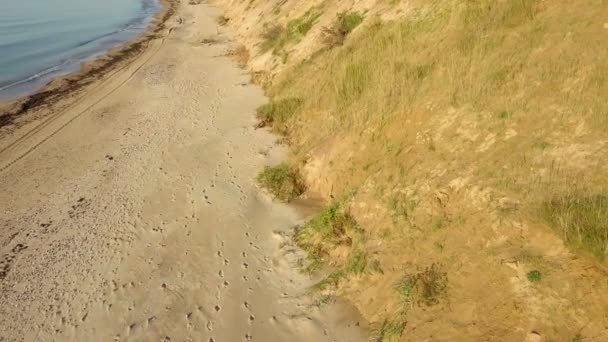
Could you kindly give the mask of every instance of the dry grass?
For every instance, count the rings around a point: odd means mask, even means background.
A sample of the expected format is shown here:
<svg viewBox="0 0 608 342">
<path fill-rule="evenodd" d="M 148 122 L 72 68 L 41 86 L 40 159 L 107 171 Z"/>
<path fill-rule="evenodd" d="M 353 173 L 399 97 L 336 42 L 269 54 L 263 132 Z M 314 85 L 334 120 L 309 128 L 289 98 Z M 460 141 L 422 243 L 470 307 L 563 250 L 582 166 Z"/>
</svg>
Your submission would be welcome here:
<svg viewBox="0 0 608 342">
<path fill-rule="evenodd" d="M 434 263 L 420 272 L 406 274 L 399 282 L 396 287 L 406 305 L 420 305 L 431 306 L 439 304 L 446 296 L 448 282 L 447 273 L 442 270 L 440 265 Z"/>
<path fill-rule="evenodd" d="M 600 13 L 608 7 L 604 1 L 548 3 L 540 0 L 484 1 L 412 0 L 406 16 L 392 21 L 383 21 L 369 13 L 365 24 L 330 46 L 342 45 L 334 49 L 322 48 L 301 63 L 289 65 L 273 83 L 265 82 L 274 104 L 261 111 L 260 118 L 271 121 L 276 132 L 290 136 L 294 159 L 300 161 L 315 160 L 308 165 L 319 169 L 335 197 L 356 190 L 351 208 L 360 208 L 359 213 L 329 208 L 298 231 L 297 240 L 308 251 L 315 269 L 333 264 L 336 270 L 319 287 L 335 287 L 369 273 L 378 252 L 386 274 L 378 278 L 395 283 L 395 271 L 405 263 L 412 266 L 400 275 L 399 285 L 384 290 L 392 296 L 382 304 L 407 303 L 420 318 L 418 331 L 429 324 L 427 311 L 444 317 L 439 304 L 449 295 L 484 305 L 492 300 L 478 297 L 467 286 L 487 282 L 493 290 L 509 292 L 511 271 L 495 260 L 508 260 L 512 249 L 527 243 L 552 256 L 552 263 L 538 268 L 528 267 L 522 277 L 527 286 L 559 292 L 554 282 L 556 272 L 573 287 L 580 267 L 552 241 L 538 240 L 538 220 L 553 228 L 574 250 L 588 252 L 605 261 L 607 250 L 608 143 L 604 134 L 608 125 L 608 87 L 605 19 Z M 376 320 L 378 340 L 398 340 L 406 330 L 404 315 L 383 311 L 360 300 L 359 304 Z M 463 279 L 460 274 L 449 274 L 450 288 L 447 292 L 448 270 L 461 269 L 477 276 L 476 280 Z M 525 317 L 531 313 L 502 311 L 497 317 Z M 565 313 L 542 312 L 559 321 L 568 321 Z M 365 239 L 354 222 L 354 217 L 366 224 Z M 267 38 L 286 36 L 285 26 Z M 446 267 L 428 266 L 428 260 L 436 260 Z M 280 104 L 286 99 L 298 99 L 297 105 Z M 457 263 L 460 255 L 466 256 L 466 264 Z M 539 295 L 530 301 L 549 300 Z M 593 292 L 592 285 L 584 284 L 586 291 Z M 593 302 L 602 302 L 595 291 Z M 568 297 L 569 304 L 578 305 L 575 299 Z M 488 268 L 477 274 L 476 266 Z M 378 283 L 361 285 L 382 288 Z"/>
<path fill-rule="evenodd" d="M 278 134 L 285 135 L 288 133 L 288 123 L 295 113 L 301 106 L 303 101 L 298 98 L 290 98 L 292 97 L 278 100 L 274 100 L 258 108 L 257 112 L 257 116 L 260 121 L 257 127 L 263 127 L 268 125 L 272 126 L 273 131 Z"/>
<path fill-rule="evenodd" d="M 602 22 L 590 5 L 567 15 L 568 7 L 551 8 L 536 0 L 520 0 L 504 2 L 468 2 L 448 7 L 448 1 L 435 1 L 428 5 L 422 5 L 405 19 L 389 23 L 373 22 L 347 42 L 345 48 L 321 52 L 313 59 L 296 68 L 279 83 L 270 89 L 274 95 L 305 99 L 293 114 L 295 125 L 289 126 L 297 138 L 296 149 L 304 155 L 331 136 L 356 136 L 361 145 L 365 144 L 367 153 L 350 160 L 349 173 L 340 175 L 345 190 L 359 187 L 373 170 L 391 170 L 422 169 L 399 156 L 402 151 L 416 146 L 414 138 L 409 134 L 392 135 L 391 127 L 408 127 L 412 121 L 431 130 L 442 116 L 455 109 L 464 111 L 479 133 L 494 132 L 496 143 L 486 152 L 476 157 L 470 152 L 478 147 L 471 146 L 453 151 L 451 169 L 467 170 L 480 182 L 490 185 L 534 206 L 547 202 L 555 211 L 564 206 L 551 201 L 563 190 L 564 180 L 575 176 L 578 171 L 565 165 L 555 166 L 556 160 L 548 156 L 551 146 L 543 141 L 560 131 L 566 138 L 573 129 L 573 118 L 588 123 L 588 137 L 600 137 L 608 119 L 608 102 L 601 100 L 608 91 L 608 81 L 603 70 L 608 70 L 608 51 L 600 48 L 604 30 L 599 24 L 591 27 L 586 22 Z M 563 234 L 568 241 L 592 242 L 594 254 L 600 255 L 603 227 L 595 224 L 594 228 L 586 227 L 585 231 L 595 236 Z M 388 187 L 409 184 L 412 176 L 404 172 L 393 172 L 378 184 Z M 431 170 L 447 147 L 435 139 L 429 139 L 427 153 L 435 153 L 428 161 Z M 577 180 L 591 185 L 607 177 L 603 170 L 591 177 Z M 520 135 L 512 141 L 501 140 L 510 127 Z M 564 225 L 563 213 L 547 221 L 553 226 Z M 457 134 L 439 138 L 456 144 L 462 143 Z M 559 172 L 530 174 L 530 168 L 541 170 L 557 168 Z M 587 39 L 566 38 L 578 31 Z M 570 17 L 567 24 L 556 18 Z M 327 113 L 322 116 L 313 116 L 309 113 Z M 371 170 L 364 165 L 377 165 Z M 367 135 L 360 132 L 377 132 Z M 590 210 L 597 210 L 595 203 Z"/>
<path fill-rule="evenodd" d="M 604 261 L 608 256 L 608 196 L 604 195 L 590 195 L 586 194 L 580 195 L 569 194 L 564 196 L 558 197 L 544 202 L 542 208 L 542 213 L 547 221 L 563 238 L 567 242 L 573 246 L 587 251 L 596 256 L 599 260 Z"/>
</svg>

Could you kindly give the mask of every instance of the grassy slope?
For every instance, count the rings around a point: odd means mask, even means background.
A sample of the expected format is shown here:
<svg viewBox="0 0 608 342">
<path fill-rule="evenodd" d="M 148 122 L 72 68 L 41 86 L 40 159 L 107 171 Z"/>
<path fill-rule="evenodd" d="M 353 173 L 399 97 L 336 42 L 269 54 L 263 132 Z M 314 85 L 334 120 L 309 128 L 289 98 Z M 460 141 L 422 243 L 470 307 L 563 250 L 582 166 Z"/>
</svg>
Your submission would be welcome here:
<svg viewBox="0 0 608 342">
<path fill-rule="evenodd" d="M 277 123 L 280 133 L 287 134 L 293 146 L 293 164 L 299 164 L 311 190 L 342 199 L 297 233 L 299 242 L 311 252 L 315 262 L 331 263 L 336 272 L 319 288 L 331 289 L 351 299 L 368 319 L 376 323 L 378 335 L 382 340 L 436 338 L 470 339 L 493 335 L 501 341 L 534 336 L 533 330 L 550 339 L 602 338 L 605 334 L 608 283 L 601 265 L 605 265 L 608 237 L 607 165 L 608 85 L 607 2 L 602 0 L 562 1 L 369 1 L 365 22 L 348 36 L 343 46 L 325 48 L 309 41 L 323 41 L 322 28 L 337 20 L 337 10 L 353 4 L 327 1 L 314 8 L 317 27 L 307 28 L 308 38 L 281 42 L 281 54 L 268 62 L 268 53 L 258 55 L 267 70 L 281 70 L 267 89 L 274 101 L 299 99 L 297 109 Z M 288 16 L 285 26 L 309 12 L 308 5 L 289 1 L 257 1 L 242 9 L 242 14 L 263 14 L 270 21 Z M 243 34 L 252 47 L 255 36 Z M 406 12 L 396 11 L 406 2 Z"/>
</svg>

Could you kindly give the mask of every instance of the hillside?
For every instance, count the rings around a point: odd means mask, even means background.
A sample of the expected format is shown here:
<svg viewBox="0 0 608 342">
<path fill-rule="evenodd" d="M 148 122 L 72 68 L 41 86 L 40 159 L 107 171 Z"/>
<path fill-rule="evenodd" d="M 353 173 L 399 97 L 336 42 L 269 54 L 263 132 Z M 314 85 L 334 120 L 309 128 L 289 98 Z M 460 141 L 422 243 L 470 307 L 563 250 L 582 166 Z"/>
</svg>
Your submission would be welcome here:
<svg viewBox="0 0 608 342">
<path fill-rule="evenodd" d="M 350 300 L 374 328 L 373 335 L 382 341 L 456 340 L 541 341 L 608 341 L 608 276 L 606 270 L 608 251 L 608 78 L 608 2 L 604 0 L 560 1 L 523 0 L 503 1 L 414 0 L 310 1 L 281 0 L 212 0 L 226 12 L 220 23 L 235 29 L 244 47 L 234 52 L 266 90 L 271 102 L 258 110 L 261 126 L 269 126 L 291 149 L 290 159 L 276 168 L 264 170 L 258 179 L 285 201 L 301 195 L 323 198 L 328 207 L 296 232 L 295 239 L 310 255 L 307 270 L 328 275 L 313 290 L 322 302 L 338 295 Z"/>
</svg>

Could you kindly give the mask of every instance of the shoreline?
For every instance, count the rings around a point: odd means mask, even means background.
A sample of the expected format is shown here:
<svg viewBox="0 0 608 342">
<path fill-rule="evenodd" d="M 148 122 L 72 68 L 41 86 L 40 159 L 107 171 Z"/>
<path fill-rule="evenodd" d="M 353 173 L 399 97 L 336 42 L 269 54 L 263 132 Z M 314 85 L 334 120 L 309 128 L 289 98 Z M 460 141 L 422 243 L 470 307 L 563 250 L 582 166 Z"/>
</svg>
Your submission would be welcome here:
<svg viewBox="0 0 608 342">
<path fill-rule="evenodd" d="M 137 37 L 108 50 L 92 60 L 87 62 L 83 62 L 78 70 L 51 79 L 42 87 L 30 94 L 6 101 L 0 101 L 0 138 L 28 122 L 17 122 L 24 116 L 34 111 L 47 107 L 51 107 L 59 101 L 74 95 L 85 88 L 104 78 L 111 72 L 130 63 L 147 48 L 150 41 L 161 37 L 161 33 L 166 27 L 167 22 L 174 14 L 180 1 L 174 0 L 159 0 L 161 9 L 153 18 L 148 28 Z"/>
</svg>

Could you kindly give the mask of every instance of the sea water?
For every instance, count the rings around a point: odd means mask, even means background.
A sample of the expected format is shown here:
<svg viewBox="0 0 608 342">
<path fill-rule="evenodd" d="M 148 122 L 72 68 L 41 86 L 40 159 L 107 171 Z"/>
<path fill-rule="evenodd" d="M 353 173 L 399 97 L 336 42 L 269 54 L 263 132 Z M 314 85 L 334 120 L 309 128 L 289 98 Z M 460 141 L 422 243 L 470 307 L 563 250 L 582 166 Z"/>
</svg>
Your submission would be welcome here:
<svg viewBox="0 0 608 342">
<path fill-rule="evenodd" d="M 161 7 L 159 0 L 0 0 L 0 101 L 12 99 L 33 92 L 48 82 L 51 78 L 67 74 L 78 69 L 82 62 L 92 60 L 110 49 L 139 36 L 146 30 Z"/>
</svg>

